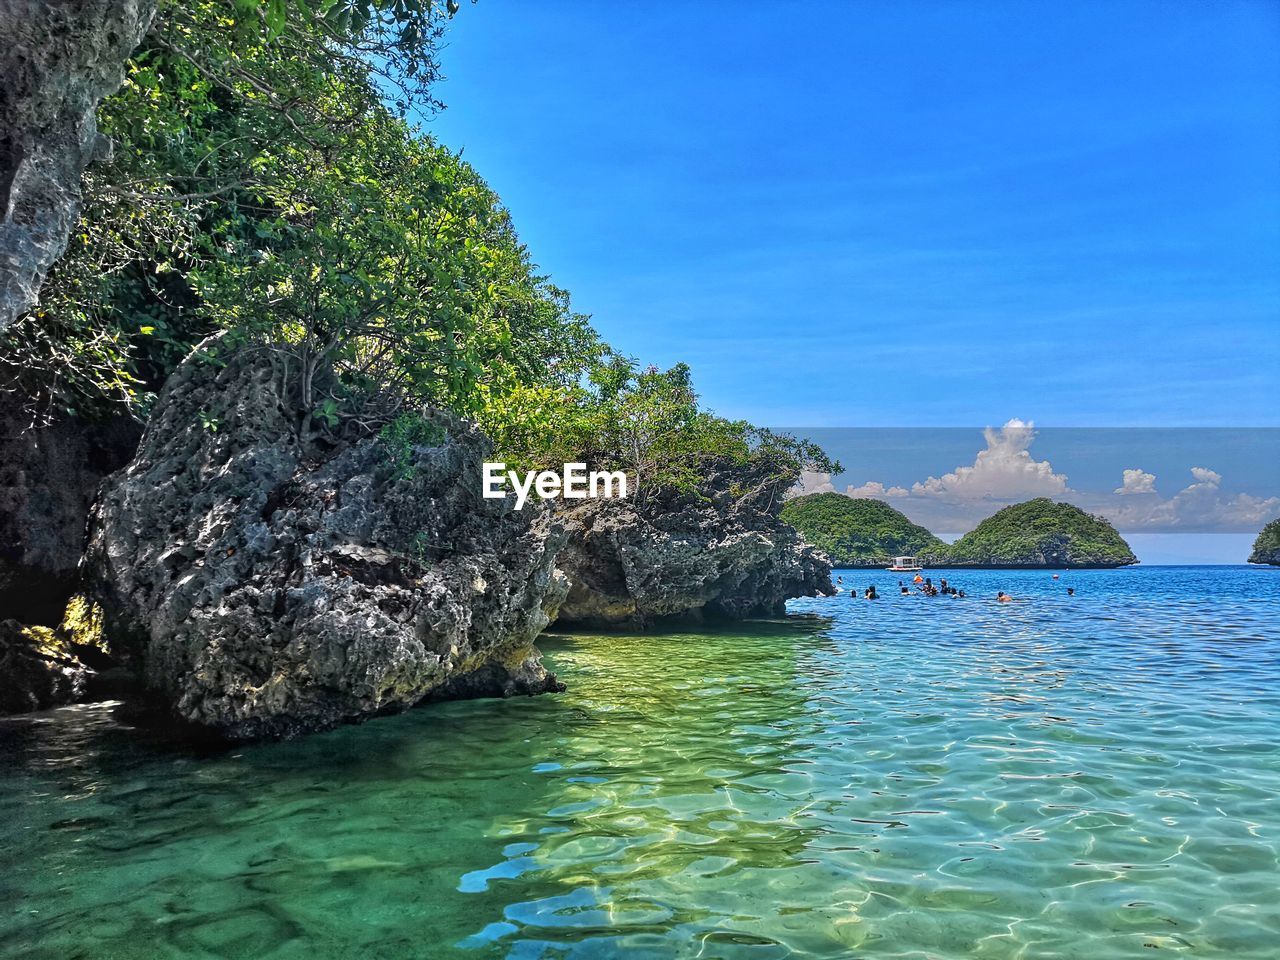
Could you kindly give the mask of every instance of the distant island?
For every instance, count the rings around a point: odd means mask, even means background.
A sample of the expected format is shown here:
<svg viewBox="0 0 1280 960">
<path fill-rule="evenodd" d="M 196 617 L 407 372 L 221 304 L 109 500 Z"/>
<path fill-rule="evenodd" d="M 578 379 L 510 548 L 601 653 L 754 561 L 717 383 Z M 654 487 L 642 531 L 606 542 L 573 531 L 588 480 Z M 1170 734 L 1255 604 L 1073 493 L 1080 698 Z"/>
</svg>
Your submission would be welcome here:
<svg viewBox="0 0 1280 960">
<path fill-rule="evenodd" d="M 946 564 L 953 566 L 999 567 L 1114 567 L 1135 564 L 1138 560 L 1127 543 L 1107 520 L 1090 514 L 1073 505 L 1043 498 L 1003 508 L 946 549 Z"/>
<path fill-rule="evenodd" d="M 780 517 L 801 532 L 807 541 L 825 552 L 837 567 L 883 567 L 893 557 L 903 555 L 940 555 L 947 545 L 925 528 L 911 521 L 899 511 L 879 500 L 849 497 L 838 493 L 815 493 L 788 500 L 781 512 Z"/>
<path fill-rule="evenodd" d="M 880 567 L 897 555 L 912 555 L 932 566 L 1060 568 L 1118 567 L 1139 562 L 1129 546 L 1110 523 L 1073 505 L 1040 498 L 1007 507 L 985 520 L 954 544 L 947 544 L 891 506 L 875 500 L 849 498 L 832 492 L 798 497 L 786 503 L 780 517 L 797 528 L 809 542 L 827 552 L 837 567 Z"/>
<path fill-rule="evenodd" d="M 1280 566 L 1280 518 L 1276 518 L 1263 527 L 1255 541 L 1248 563 L 1263 564 Z"/>
</svg>

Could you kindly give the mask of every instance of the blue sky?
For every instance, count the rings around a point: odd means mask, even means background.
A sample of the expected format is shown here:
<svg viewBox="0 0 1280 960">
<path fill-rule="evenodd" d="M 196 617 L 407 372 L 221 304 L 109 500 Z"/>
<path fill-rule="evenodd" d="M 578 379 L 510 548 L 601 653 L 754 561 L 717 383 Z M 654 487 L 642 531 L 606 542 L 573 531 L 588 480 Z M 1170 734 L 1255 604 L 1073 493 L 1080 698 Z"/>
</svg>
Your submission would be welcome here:
<svg viewBox="0 0 1280 960">
<path fill-rule="evenodd" d="M 426 128 L 472 161 L 508 204 L 533 255 L 613 344 L 652 363 L 690 362 L 705 400 L 719 412 L 779 426 L 998 425 L 1015 416 L 1048 426 L 1280 424 L 1280 4 L 1262 2 L 950 3 L 661 3 L 484 0 L 464 5 L 450 32 L 440 93 L 450 107 Z"/>
</svg>

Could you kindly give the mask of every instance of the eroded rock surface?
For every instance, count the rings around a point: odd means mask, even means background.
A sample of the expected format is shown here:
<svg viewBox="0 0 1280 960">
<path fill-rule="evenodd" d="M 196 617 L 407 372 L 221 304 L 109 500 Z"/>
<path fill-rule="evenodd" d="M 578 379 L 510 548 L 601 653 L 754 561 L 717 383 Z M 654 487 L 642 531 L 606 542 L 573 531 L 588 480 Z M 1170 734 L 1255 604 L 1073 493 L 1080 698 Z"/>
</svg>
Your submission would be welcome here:
<svg viewBox="0 0 1280 960">
<path fill-rule="evenodd" d="M 71 653 L 60 648 L 51 630 L 33 632 L 12 619 L 0 620 L 0 715 L 37 711 L 75 702 L 81 698 L 92 672 Z M 42 643 L 42 635 L 50 641 Z"/>
<path fill-rule="evenodd" d="M 699 495 L 668 493 L 645 500 L 589 500 L 562 513 L 569 539 L 557 563 L 571 583 L 557 622 L 567 625 L 635 628 L 663 621 L 780 615 L 788 598 L 832 594 L 830 561 L 778 518 L 783 493 L 794 483 L 794 475 L 779 476 L 763 467 L 710 466 Z"/>
<path fill-rule="evenodd" d="M 558 523 L 532 523 L 536 512 L 480 497 L 481 462 L 491 457 L 488 441 L 475 429 L 439 415 L 442 440 L 397 451 L 377 437 L 335 442 L 324 448 L 301 443 L 283 379 L 262 354 L 239 353 L 221 368 L 196 354 L 169 379 L 133 463 L 108 484 L 95 510 L 86 560 L 113 647 L 136 661 L 148 686 L 162 695 L 182 717 L 238 738 L 291 735 L 410 706 L 426 697 L 542 692 L 560 687 L 540 664 L 532 641 L 548 622 L 566 589 L 552 566 L 564 535 Z"/>
<path fill-rule="evenodd" d="M 125 61 L 147 31 L 155 11 L 155 0 L 7 0 L 0 4 L 0 332 L 35 303 L 46 272 L 65 250 L 69 233 L 79 216 L 81 174 L 94 156 L 109 147 L 96 131 L 95 111 L 100 100 L 120 86 Z"/>
</svg>

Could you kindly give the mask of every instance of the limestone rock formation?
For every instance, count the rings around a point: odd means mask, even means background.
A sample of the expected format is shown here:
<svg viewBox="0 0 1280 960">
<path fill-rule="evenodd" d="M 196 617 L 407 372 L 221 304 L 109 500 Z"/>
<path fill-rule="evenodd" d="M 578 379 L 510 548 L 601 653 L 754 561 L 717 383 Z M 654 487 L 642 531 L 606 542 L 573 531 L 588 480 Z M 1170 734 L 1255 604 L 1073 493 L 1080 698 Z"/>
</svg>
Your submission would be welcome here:
<svg viewBox="0 0 1280 960">
<path fill-rule="evenodd" d="M 641 627 L 660 621 L 781 615 L 787 598 L 833 594 L 830 561 L 778 518 L 783 495 L 796 478 L 772 474 L 766 468 L 711 465 L 698 495 L 669 492 L 644 500 L 588 500 L 562 512 L 569 538 L 557 564 L 571 583 L 557 622 L 585 626 Z"/>
<path fill-rule="evenodd" d="M 0 620 L 0 715 L 29 712 L 68 704 L 80 699 L 92 672 L 58 642 L 43 642 L 56 640 L 53 630 L 33 631 L 11 619 Z"/>
<path fill-rule="evenodd" d="M 0 7 L 0 176 L 0 332 L 34 304 L 46 272 L 65 250 L 68 236 L 79 215 L 81 175 L 92 158 L 108 146 L 96 130 L 95 113 L 98 102 L 121 84 L 124 62 L 148 29 L 155 11 L 155 0 L 6 0 Z"/>
<path fill-rule="evenodd" d="M 534 524 L 535 511 L 481 498 L 481 463 L 492 454 L 480 432 L 444 415 L 434 415 L 435 439 L 399 449 L 377 437 L 303 441 L 285 378 L 262 352 L 241 351 L 220 363 L 197 352 L 171 377 L 158 402 L 133 464 L 107 484 L 91 519 L 87 566 L 114 651 L 133 659 L 146 682 L 184 718 L 236 738 L 287 736 L 410 706 L 429 696 L 529 693 L 561 688 L 540 666 L 532 641 L 549 621 L 565 590 L 552 565 L 565 535 L 557 523 Z"/>
<path fill-rule="evenodd" d="M 92 423 L 68 418 L 46 426 L 32 427 L 14 411 L 0 412 L 0 618 L 12 618 L 30 624 L 58 625 L 77 582 L 79 561 L 84 549 L 86 520 L 102 479 L 130 462 L 143 428 L 127 417 Z"/>
</svg>

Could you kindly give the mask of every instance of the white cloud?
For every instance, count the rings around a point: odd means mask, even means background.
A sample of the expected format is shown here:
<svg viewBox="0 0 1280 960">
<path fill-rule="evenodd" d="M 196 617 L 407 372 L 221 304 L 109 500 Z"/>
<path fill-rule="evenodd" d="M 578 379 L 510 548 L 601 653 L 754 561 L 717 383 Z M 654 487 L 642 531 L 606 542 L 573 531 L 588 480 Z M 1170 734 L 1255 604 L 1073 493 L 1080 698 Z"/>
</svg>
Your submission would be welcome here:
<svg viewBox="0 0 1280 960">
<path fill-rule="evenodd" d="M 807 494 L 827 492 L 837 492 L 832 482 L 830 473 L 810 471 L 803 471 L 795 486 L 788 492 L 788 496 L 797 496 Z"/>
<path fill-rule="evenodd" d="M 1013 418 L 997 431 L 989 427 L 984 430 L 986 449 L 979 451 L 972 466 L 961 466 L 941 477 L 931 477 L 912 486 L 911 495 L 963 501 L 982 500 L 1016 500 L 1044 496 L 1057 496 L 1068 492 L 1067 476 L 1054 472 L 1050 462 L 1033 460 L 1029 449 L 1036 435 L 1032 423 Z"/>
<path fill-rule="evenodd" d="M 1280 513 L 1280 497 L 1262 497 L 1224 491 L 1222 474 L 1203 466 L 1189 467 L 1192 482 L 1169 498 L 1162 497 L 1155 487 L 1156 475 L 1138 468 L 1123 469 L 1121 486 L 1109 491 L 1084 491 L 1071 489 L 1066 475 L 1055 471 L 1048 460 L 1036 460 L 1029 451 L 1036 434 L 1032 423 L 1012 418 L 999 429 L 984 429 L 985 449 L 979 450 L 971 466 L 958 466 L 951 472 L 903 487 L 870 480 L 842 491 L 849 497 L 888 500 L 913 520 L 940 534 L 957 534 L 971 529 L 1001 506 L 1035 497 L 1048 497 L 1069 502 L 1107 518 L 1123 532 L 1253 532 Z M 831 474 L 805 472 L 793 493 L 837 492 Z"/>
<path fill-rule="evenodd" d="M 1157 493 L 1154 484 L 1156 479 L 1155 475 L 1136 468 L 1123 470 L 1122 485 L 1114 490 L 1115 495 L 1132 495 L 1153 494 Z"/>
<path fill-rule="evenodd" d="M 1167 499 L 1157 495 L 1125 499 L 1085 497 L 1080 502 L 1106 517 L 1121 530 L 1181 532 L 1247 532 L 1257 529 L 1280 510 L 1280 497 L 1262 498 L 1243 493 L 1232 494 L 1222 490 L 1223 475 L 1208 468 L 1192 467 L 1190 472 L 1194 481 Z M 1121 487 L 1115 493 L 1139 492 Z M 1125 482 L 1128 487 L 1130 471 L 1125 470 Z"/>
<path fill-rule="evenodd" d="M 900 486 L 894 486 L 886 487 L 883 483 L 876 481 L 869 481 L 857 487 L 851 485 L 846 488 L 845 495 L 854 498 L 875 498 L 880 499 L 889 498 L 906 497 L 910 495 L 910 491 Z"/>
<path fill-rule="evenodd" d="M 1221 485 L 1222 477 L 1219 473 L 1204 467 L 1192 467 L 1190 471 L 1197 483 L 1191 486 L 1198 486 L 1202 485 L 1217 488 Z"/>
</svg>

